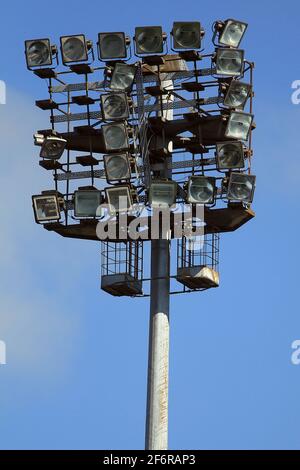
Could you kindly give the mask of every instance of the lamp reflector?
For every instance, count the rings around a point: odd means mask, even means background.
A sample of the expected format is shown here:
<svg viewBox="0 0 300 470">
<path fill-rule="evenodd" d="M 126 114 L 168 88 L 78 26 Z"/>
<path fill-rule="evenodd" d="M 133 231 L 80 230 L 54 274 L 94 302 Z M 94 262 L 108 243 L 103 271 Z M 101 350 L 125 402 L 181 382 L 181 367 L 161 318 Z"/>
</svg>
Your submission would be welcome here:
<svg viewBox="0 0 300 470">
<path fill-rule="evenodd" d="M 243 71 L 244 61 L 244 51 L 239 49 L 226 49 L 218 48 L 216 51 L 216 71 L 217 75 L 233 76 L 237 76 L 241 75 Z"/>
<path fill-rule="evenodd" d="M 52 52 L 50 43 L 50 39 L 37 39 L 35 40 L 29 40 L 25 41 L 25 52 L 27 65 L 30 69 L 30 67 L 38 67 L 50 65 L 52 64 Z"/>
<path fill-rule="evenodd" d="M 151 183 L 149 193 L 149 202 L 152 207 L 168 207 L 172 205 L 176 202 L 177 188 L 177 183 L 174 181 L 155 181 Z"/>
<path fill-rule="evenodd" d="M 107 199 L 109 206 L 109 211 L 111 214 L 115 214 L 119 212 L 126 212 L 131 209 L 133 203 L 131 194 L 129 186 L 116 186 L 114 187 L 105 189 Z"/>
<path fill-rule="evenodd" d="M 107 151 L 116 151 L 128 148 L 129 144 L 128 139 L 127 129 L 124 123 L 116 123 L 112 124 L 103 125 L 102 127 L 104 143 Z"/>
<path fill-rule="evenodd" d="M 131 171 L 129 159 L 127 154 L 115 154 L 113 155 L 108 155 L 104 156 L 104 162 L 106 174 L 107 181 L 110 182 L 114 181 L 127 180 L 131 178 Z"/>
<path fill-rule="evenodd" d="M 220 34 L 219 39 L 219 43 L 226 46 L 234 47 L 238 47 L 243 37 L 248 25 L 246 23 L 232 19 L 226 20 L 223 28 Z"/>
<path fill-rule="evenodd" d="M 110 32 L 106 33 L 98 33 L 99 60 L 110 60 L 123 59 L 127 57 L 126 38 L 124 32 Z"/>
<path fill-rule="evenodd" d="M 49 137 L 45 137 L 44 141 L 43 141 L 41 150 L 40 155 L 41 158 L 48 158 L 52 160 L 58 160 L 62 155 L 66 147 L 67 142 L 66 140 L 59 137 L 47 136 Z"/>
<path fill-rule="evenodd" d="M 59 203 L 57 195 L 39 195 L 35 196 L 32 196 L 33 206 L 35 217 L 37 223 L 41 223 L 53 221 L 58 221 L 60 218 L 60 212 Z"/>
<path fill-rule="evenodd" d="M 101 191 L 95 190 L 85 190 L 81 189 L 74 192 L 74 211 L 75 217 L 100 217 L 102 214 L 101 208 L 101 204 L 102 200 Z"/>
<path fill-rule="evenodd" d="M 64 139 L 59 137 L 50 136 L 46 137 L 45 137 L 44 141 L 43 141 L 40 153 L 40 157 L 49 159 L 58 160 L 62 155 L 66 146 L 67 141 Z"/>
<path fill-rule="evenodd" d="M 110 83 L 110 87 L 112 90 L 125 91 L 129 91 L 133 84 L 135 77 L 136 69 L 135 65 L 131 65 L 120 63 L 116 63 L 113 72 L 112 77 Z"/>
<path fill-rule="evenodd" d="M 172 31 L 173 41 L 173 48 L 178 50 L 187 49 L 201 49 L 201 27 L 200 22 L 174 22 Z"/>
<path fill-rule="evenodd" d="M 240 168 L 244 168 L 244 150 L 242 142 L 238 142 L 232 141 L 234 142 L 227 142 L 217 143 L 216 147 L 217 151 L 216 155 L 217 157 L 217 166 L 219 170 L 227 169 Z"/>
<path fill-rule="evenodd" d="M 225 133 L 225 137 L 247 141 L 249 133 L 252 123 L 253 119 L 253 115 L 251 114 L 241 112 L 233 111 L 230 115 Z"/>
<path fill-rule="evenodd" d="M 154 54 L 158 54 L 163 53 L 163 32 L 161 26 L 149 26 L 145 27 L 135 27 L 135 35 L 136 53 L 141 55 Z"/>
<path fill-rule="evenodd" d="M 88 60 L 88 50 L 86 41 L 84 35 L 74 35 L 72 36 L 65 36 L 60 38 L 61 44 L 61 50 L 63 63 L 66 64 L 76 62 L 83 62 Z"/>
<path fill-rule="evenodd" d="M 248 203 L 252 202 L 254 194 L 256 177 L 254 175 L 250 175 L 238 173 L 231 173 L 228 186 L 227 195 L 227 200 L 233 201 L 248 202 Z"/>
<path fill-rule="evenodd" d="M 215 199 L 216 187 L 216 182 L 215 178 L 211 177 L 199 176 L 191 176 L 188 181 L 187 201 L 190 203 L 209 204 L 213 204 Z"/>
<path fill-rule="evenodd" d="M 236 80 L 232 80 L 232 81 L 227 91 L 224 101 L 224 105 L 233 108 L 239 108 L 243 109 L 246 103 L 250 93 L 251 89 L 251 85 L 246 83 L 240 82 Z"/>
<path fill-rule="evenodd" d="M 101 95 L 101 102 L 102 112 L 104 120 L 120 120 L 127 119 L 129 115 L 128 102 L 127 95 L 124 93 L 111 93 L 107 94 Z"/>
</svg>

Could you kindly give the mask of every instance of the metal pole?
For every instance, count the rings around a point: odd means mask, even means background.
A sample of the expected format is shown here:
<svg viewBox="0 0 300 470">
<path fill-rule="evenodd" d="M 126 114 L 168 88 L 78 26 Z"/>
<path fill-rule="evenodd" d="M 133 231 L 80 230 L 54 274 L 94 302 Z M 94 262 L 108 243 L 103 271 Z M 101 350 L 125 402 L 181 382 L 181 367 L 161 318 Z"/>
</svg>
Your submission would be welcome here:
<svg viewBox="0 0 300 470">
<path fill-rule="evenodd" d="M 170 281 L 169 277 L 170 271 L 170 240 L 151 240 L 151 290 L 150 313 L 149 340 L 148 388 L 147 401 L 146 436 L 146 450 L 166 450 L 168 447 L 168 391 L 169 369 L 169 301 Z"/>
<path fill-rule="evenodd" d="M 170 293 L 170 240 L 164 239 L 151 240 L 151 284 L 150 293 L 151 297 L 150 304 L 149 342 L 148 371 L 147 402 L 146 429 L 146 437 L 145 448 L 148 450 L 168 450 L 168 393 L 169 371 L 169 315 Z M 173 89 L 173 82 L 170 80 L 164 80 L 160 83 L 166 88 Z M 173 110 L 172 108 L 165 111 L 163 114 L 167 119 L 172 119 L 173 115 Z M 170 171 L 166 169 L 161 174 L 162 177 L 171 177 Z M 169 150 L 171 151 L 172 143 L 168 142 Z M 162 144 L 167 145 L 163 136 Z M 168 100 L 173 101 L 173 96 Z M 165 97 L 162 101 L 166 102 Z"/>
</svg>

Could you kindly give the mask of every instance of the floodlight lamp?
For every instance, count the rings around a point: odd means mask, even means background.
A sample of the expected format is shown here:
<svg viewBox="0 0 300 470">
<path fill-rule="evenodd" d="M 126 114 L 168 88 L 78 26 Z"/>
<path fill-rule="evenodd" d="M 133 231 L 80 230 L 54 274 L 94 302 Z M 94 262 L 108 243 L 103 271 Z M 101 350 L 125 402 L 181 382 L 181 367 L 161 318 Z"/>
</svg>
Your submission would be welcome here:
<svg viewBox="0 0 300 470">
<path fill-rule="evenodd" d="M 32 200 L 35 219 L 37 223 L 44 223 L 58 221 L 60 218 L 60 206 L 58 196 L 57 194 L 49 195 L 38 195 L 32 196 Z"/>
<path fill-rule="evenodd" d="M 111 90 L 122 91 L 130 91 L 132 87 L 135 77 L 136 69 L 136 65 L 130 65 L 122 63 L 116 63 L 113 70 L 111 80 L 109 85 Z"/>
<path fill-rule="evenodd" d="M 74 216 L 80 218 L 93 217 L 93 218 L 102 216 L 101 204 L 102 202 L 102 195 L 100 190 L 94 189 L 88 190 L 80 189 L 74 192 Z"/>
<path fill-rule="evenodd" d="M 26 40 L 25 43 L 25 53 L 27 66 L 29 69 L 37 67 L 41 67 L 48 66 L 52 65 L 52 58 L 57 52 L 56 46 L 51 45 L 50 41 L 47 37 L 46 39 L 42 39 Z"/>
<path fill-rule="evenodd" d="M 112 124 L 108 124 L 102 126 L 103 137 L 106 150 L 109 151 L 118 151 L 123 149 L 127 149 L 129 147 L 128 134 L 126 126 L 124 123 L 114 123 Z"/>
<path fill-rule="evenodd" d="M 44 138 L 41 149 L 40 153 L 40 157 L 48 159 L 57 160 L 61 157 L 65 149 L 67 142 L 65 139 L 58 137 L 52 136 L 48 136 Z"/>
<path fill-rule="evenodd" d="M 227 199 L 230 201 L 236 201 L 248 203 L 251 203 L 253 199 L 255 188 L 255 182 L 256 178 L 254 175 L 250 175 L 239 173 L 231 173 L 228 185 L 227 194 Z"/>
<path fill-rule="evenodd" d="M 74 63 L 82 62 L 86 62 L 88 59 L 88 50 L 92 49 L 92 45 L 91 41 L 87 41 L 84 35 L 74 35 L 70 36 L 64 36 L 60 38 L 61 46 L 62 61 L 66 65 Z"/>
<path fill-rule="evenodd" d="M 218 170 L 232 169 L 237 168 L 244 168 L 244 150 L 242 142 L 238 142 L 232 141 L 234 142 L 221 142 L 216 144 L 216 150 L 217 166 Z"/>
<path fill-rule="evenodd" d="M 225 137 L 230 138 L 246 141 L 248 137 L 252 124 L 253 120 L 253 115 L 251 114 L 240 112 L 234 111 L 230 113 L 230 114 L 225 132 Z"/>
<path fill-rule="evenodd" d="M 226 93 L 223 104 L 228 107 L 233 108 L 238 108 L 243 109 L 247 101 L 251 91 L 251 85 L 246 83 L 241 82 L 236 80 L 232 80 L 230 85 Z"/>
<path fill-rule="evenodd" d="M 107 200 L 109 207 L 109 211 L 111 215 L 114 215 L 121 212 L 128 212 L 132 208 L 133 202 L 131 193 L 130 186 L 114 186 L 116 187 L 106 188 L 105 191 Z"/>
<path fill-rule="evenodd" d="M 174 22 L 172 32 L 173 42 L 173 46 L 174 50 L 186 50 L 201 49 L 201 39 L 205 32 L 201 30 L 200 22 Z"/>
<path fill-rule="evenodd" d="M 216 182 L 215 178 L 211 177 L 207 177 L 200 175 L 202 176 L 191 176 L 188 181 L 187 194 L 187 203 L 209 204 L 213 204 L 215 202 L 216 186 Z"/>
<path fill-rule="evenodd" d="M 134 36 L 136 53 L 138 55 L 161 54 L 163 53 L 164 43 L 164 37 L 163 32 L 161 26 L 148 26 L 144 27 L 136 27 L 135 30 L 135 38 Z"/>
<path fill-rule="evenodd" d="M 125 180 L 130 180 L 131 176 L 131 167 L 129 159 L 128 154 L 114 154 L 112 155 L 106 155 L 102 158 L 104 158 L 104 162 L 107 181 L 110 182 Z"/>
<path fill-rule="evenodd" d="M 149 193 L 149 203 L 151 207 L 157 207 L 164 208 L 172 206 L 176 202 L 177 188 L 177 183 L 174 181 L 160 180 L 162 181 L 153 181 L 150 186 Z"/>
<path fill-rule="evenodd" d="M 219 36 L 219 44 L 226 46 L 233 47 L 239 47 L 241 41 L 244 35 L 248 25 L 247 23 L 239 21 L 233 19 L 229 19 L 222 23 L 221 22 L 221 26 Z"/>
<path fill-rule="evenodd" d="M 120 59 L 125 59 L 127 56 L 127 47 L 130 43 L 130 39 L 125 36 L 124 32 L 109 32 L 105 33 L 98 33 L 98 52 L 99 60 L 105 61 L 108 60 L 108 61 Z"/>
<path fill-rule="evenodd" d="M 238 76 L 243 73 L 244 63 L 244 51 L 239 49 L 230 49 L 216 48 L 216 59 L 215 57 L 216 64 L 216 75 L 233 76 Z"/>
<path fill-rule="evenodd" d="M 101 103 L 102 113 L 104 120 L 122 120 L 127 119 L 129 115 L 128 100 L 126 93 L 111 93 L 109 94 L 105 94 L 101 95 Z"/>
</svg>

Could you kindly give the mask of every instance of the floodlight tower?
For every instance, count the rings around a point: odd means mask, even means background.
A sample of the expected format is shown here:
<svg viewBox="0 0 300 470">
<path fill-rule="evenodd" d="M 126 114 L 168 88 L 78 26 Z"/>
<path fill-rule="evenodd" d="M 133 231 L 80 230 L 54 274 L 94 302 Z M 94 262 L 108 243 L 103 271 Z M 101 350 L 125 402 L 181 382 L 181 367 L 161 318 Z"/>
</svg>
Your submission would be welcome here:
<svg viewBox="0 0 300 470">
<path fill-rule="evenodd" d="M 170 294 L 197 292 L 219 286 L 219 233 L 236 231 L 255 216 L 251 208 L 255 187 L 255 176 L 251 174 L 253 116 L 253 63 L 246 60 L 244 50 L 238 48 L 247 28 L 246 23 L 232 19 L 214 23 L 213 43 L 216 49 L 210 54 L 202 54 L 203 29 L 200 22 L 174 22 L 170 40 L 172 53 L 168 52 L 167 37 L 161 26 L 136 27 L 132 48 L 130 38 L 123 32 L 103 32 L 98 34 L 97 48 L 100 65 L 96 67 L 93 43 L 82 34 L 60 37 L 60 49 L 64 70 L 58 71 L 58 48 L 48 39 L 25 40 L 26 66 L 48 84 L 49 98 L 35 102 L 39 108 L 50 111 L 51 128 L 37 131 L 34 137 L 34 145 L 41 146 L 39 166 L 53 173 L 54 187 L 32 197 L 36 222 L 64 237 L 101 241 L 102 270 L 101 275 L 101 289 L 113 296 L 150 297 L 150 320 L 146 428 L 146 450 L 166 450 L 168 446 L 169 312 Z M 145 274 L 144 245 L 147 241 L 151 243 L 150 277 Z M 173 253 L 177 256 L 176 272 L 171 265 Z M 90 76 L 97 72 L 97 81 L 90 81 Z M 199 222 L 203 231 L 193 232 Z M 77 186 L 77 180 L 85 180 L 84 186 Z M 65 96 L 60 102 L 56 96 Z M 177 252 L 173 249 L 177 239 Z"/>
</svg>

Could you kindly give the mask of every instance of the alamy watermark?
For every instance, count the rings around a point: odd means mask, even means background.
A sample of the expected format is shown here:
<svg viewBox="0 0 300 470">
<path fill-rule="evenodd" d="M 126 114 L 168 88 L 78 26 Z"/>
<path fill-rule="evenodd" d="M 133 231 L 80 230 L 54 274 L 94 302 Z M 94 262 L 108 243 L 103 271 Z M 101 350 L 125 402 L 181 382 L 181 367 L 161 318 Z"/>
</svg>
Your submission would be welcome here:
<svg viewBox="0 0 300 470">
<path fill-rule="evenodd" d="M 4 81 L 0 80 L 0 104 L 4 105 L 5 103 L 6 105 L 6 85 Z"/>
<path fill-rule="evenodd" d="M 300 340 L 296 340 L 292 342 L 291 347 L 293 350 L 291 357 L 291 361 L 293 365 L 300 365 Z"/>
<path fill-rule="evenodd" d="M 204 206 L 199 204 L 194 207 L 186 203 L 183 211 L 180 205 L 174 205 L 170 207 L 154 207 L 147 215 L 147 208 L 140 204 L 132 207 L 128 213 L 127 199 L 120 197 L 118 203 L 117 216 L 108 215 L 101 217 L 97 225 L 97 236 L 101 241 L 117 239 L 134 240 L 148 240 L 178 238 L 184 237 L 193 240 L 203 238 L 205 229 L 204 212 Z M 97 214 L 112 214 L 112 206 L 103 204 L 98 207 Z M 195 245 L 191 245 L 191 249 L 195 249 Z"/>
<path fill-rule="evenodd" d="M 6 364 L 6 343 L 4 341 L 0 340 L 0 366 Z"/>
<path fill-rule="evenodd" d="M 294 105 L 299 105 L 300 103 L 300 80 L 296 80 L 292 82 L 291 87 L 294 91 L 293 91 L 291 96 L 291 100 Z"/>
</svg>

